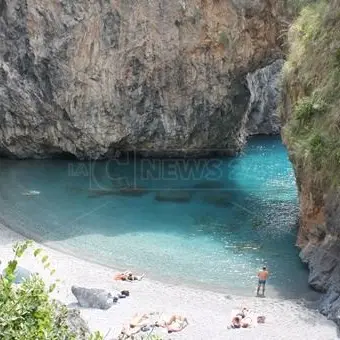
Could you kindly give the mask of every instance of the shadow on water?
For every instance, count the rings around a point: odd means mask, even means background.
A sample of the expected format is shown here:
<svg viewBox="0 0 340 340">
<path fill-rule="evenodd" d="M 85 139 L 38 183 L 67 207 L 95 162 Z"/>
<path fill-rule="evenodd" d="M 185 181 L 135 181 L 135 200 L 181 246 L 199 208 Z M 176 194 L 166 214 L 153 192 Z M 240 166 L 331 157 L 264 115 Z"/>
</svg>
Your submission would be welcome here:
<svg viewBox="0 0 340 340">
<path fill-rule="evenodd" d="M 4 219 L 16 229 L 21 223 L 21 231 L 30 235 L 34 233 L 44 242 L 66 241 L 87 235 L 93 237 L 94 247 L 96 242 L 104 242 L 103 238 L 95 239 L 99 234 L 110 240 L 121 239 L 122 235 L 127 235 L 131 242 L 140 242 L 140 232 L 152 237 L 166 238 L 173 235 L 169 242 L 184 242 L 185 246 L 201 247 L 202 256 L 209 261 L 220 260 L 209 272 L 214 280 L 219 277 L 218 271 L 222 270 L 232 278 L 233 272 L 242 271 L 243 262 L 252 261 L 255 270 L 265 262 L 276 274 L 270 282 L 280 296 L 287 297 L 299 296 L 297 291 L 295 295 L 286 287 L 294 284 L 295 277 L 289 277 L 293 266 L 300 276 L 298 286 L 306 277 L 306 273 L 297 256 L 298 250 L 294 248 L 295 236 L 295 219 L 298 213 L 295 188 L 280 186 L 282 195 L 277 195 L 277 188 L 262 188 L 262 182 L 256 178 L 240 183 L 239 177 L 244 165 L 241 159 L 230 159 L 219 159 L 184 162 L 176 160 L 139 160 L 133 164 L 125 160 L 90 163 L 58 161 L 0 161 L 0 201 Z M 139 249 L 152 259 L 151 244 L 127 244 L 124 249 L 128 252 L 130 247 Z M 175 260 L 173 253 L 167 253 L 166 249 L 159 250 L 170 267 Z M 39 190 L 41 195 L 33 196 L 21 195 L 30 190 Z M 235 264 L 229 264 L 230 256 L 238 260 Z M 196 275 L 202 275 L 199 269 L 191 269 Z M 256 271 L 250 279 L 256 281 Z M 210 287 L 214 287 L 214 282 L 209 280 Z M 207 250 L 203 242 L 209 242 Z M 201 238 L 203 243 L 194 243 Z M 194 265 L 189 261 L 188 266 Z"/>
</svg>

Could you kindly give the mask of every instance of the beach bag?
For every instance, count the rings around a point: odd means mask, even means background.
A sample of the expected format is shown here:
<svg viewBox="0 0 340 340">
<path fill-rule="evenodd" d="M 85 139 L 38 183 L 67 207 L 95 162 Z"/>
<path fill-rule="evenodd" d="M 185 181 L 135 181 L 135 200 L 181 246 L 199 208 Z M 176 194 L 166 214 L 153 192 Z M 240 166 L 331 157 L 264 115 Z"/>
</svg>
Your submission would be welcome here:
<svg viewBox="0 0 340 340">
<path fill-rule="evenodd" d="M 258 316 L 257 319 L 257 323 L 263 323 L 261 324 L 265 323 L 265 316 Z"/>
</svg>

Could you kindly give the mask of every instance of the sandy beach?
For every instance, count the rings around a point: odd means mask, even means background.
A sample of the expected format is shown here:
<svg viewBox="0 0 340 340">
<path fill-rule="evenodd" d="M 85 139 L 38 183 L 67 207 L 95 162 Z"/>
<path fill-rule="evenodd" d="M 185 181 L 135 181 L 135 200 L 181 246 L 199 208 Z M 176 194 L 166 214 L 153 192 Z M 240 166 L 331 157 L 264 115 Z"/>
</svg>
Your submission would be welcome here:
<svg viewBox="0 0 340 340">
<path fill-rule="evenodd" d="M 56 270 L 56 277 L 61 280 L 57 290 L 53 293 L 54 297 L 71 307 L 77 308 L 77 302 L 71 291 L 71 286 L 76 285 L 88 288 L 101 288 L 112 292 L 124 290 L 130 290 L 130 296 L 125 299 L 120 299 L 116 305 L 105 311 L 101 310 L 80 308 L 82 317 L 87 321 L 92 331 L 98 330 L 109 339 L 115 338 L 124 326 L 128 324 L 136 313 L 159 313 L 163 316 L 175 314 L 179 314 L 187 317 L 189 321 L 189 326 L 179 333 L 167 334 L 164 329 L 157 329 L 164 339 L 194 340 L 205 339 L 291 339 L 302 339 L 329 340 L 338 338 L 335 324 L 321 315 L 317 311 L 307 307 L 301 300 L 284 300 L 280 299 L 233 296 L 171 284 L 166 284 L 150 280 L 146 277 L 143 281 L 131 283 L 114 281 L 113 276 L 117 271 L 52 249 L 47 246 L 42 246 L 50 257 L 51 264 Z M 247 306 L 254 314 L 266 316 L 266 322 L 247 329 L 227 329 L 233 311 L 238 310 L 243 306 Z M 4 265 L 12 256 L 12 244 L 24 237 L 0 224 L 0 257 Z M 48 283 L 51 279 L 43 269 L 41 264 L 28 251 L 19 264 L 33 272 L 39 272 Z"/>
</svg>

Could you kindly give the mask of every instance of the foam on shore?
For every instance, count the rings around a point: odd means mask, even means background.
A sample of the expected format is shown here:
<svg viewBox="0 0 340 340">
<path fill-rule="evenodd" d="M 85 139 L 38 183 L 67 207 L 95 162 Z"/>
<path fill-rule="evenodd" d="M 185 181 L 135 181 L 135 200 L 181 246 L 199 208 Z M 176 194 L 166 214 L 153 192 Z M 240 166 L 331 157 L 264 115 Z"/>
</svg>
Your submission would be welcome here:
<svg viewBox="0 0 340 340">
<path fill-rule="evenodd" d="M 44 246 L 51 260 L 51 264 L 56 270 L 56 276 L 62 280 L 53 296 L 68 305 L 76 307 L 76 300 L 72 294 L 70 289 L 73 284 L 89 288 L 101 288 L 109 290 L 130 290 L 130 297 L 120 300 L 118 304 L 106 311 L 91 309 L 81 309 L 81 315 L 86 320 L 93 331 L 98 330 L 109 338 L 114 338 L 136 313 L 144 313 L 157 312 L 165 315 L 180 314 L 187 317 L 190 325 L 180 333 L 171 334 L 171 339 L 193 340 L 220 339 L 288 339 L 331 340 L 337 338 L 336 326 L 316 311 L 306 307 L 301 300 L 286 300 L 280 299 L 233 296 L 172 284 L 166 284 L 150 280 L 146 278 L 139 282 L 131 283 L 113 281 L 114 270 L 52 249 Z M 266 323 L 249 329 L 227 329 L 233 309 L 241 309 L 243 305 L 251 309 L 254 313 L 266 316 Z M 23 237 L 0 224 L 0 254 L 3 264 L 12 257 L 12 244 Z M 39 272 L 46 281 L 51 280 L 40 264 L 28 252 L 19 264 L 33 272 Z M 164 339 L 168 338 L 164 332 Z"/>
</svg>

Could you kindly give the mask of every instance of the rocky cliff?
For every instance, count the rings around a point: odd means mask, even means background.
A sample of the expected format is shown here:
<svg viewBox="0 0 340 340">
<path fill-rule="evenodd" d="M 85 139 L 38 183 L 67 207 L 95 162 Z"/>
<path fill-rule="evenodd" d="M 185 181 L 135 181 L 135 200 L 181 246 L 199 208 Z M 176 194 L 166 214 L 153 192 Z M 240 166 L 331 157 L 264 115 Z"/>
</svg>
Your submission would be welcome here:
<svg viewBox="0 0 340 340">
<path fill-rule="evenodd" d="M 303 10 L 301 15 L 291 28 L 289 33 L 290 51 L 284 70 L 282 113 L 282 117 L 284 125 L 283 132 L 284 139 L 289 149 L 290 156 L 295 168 L 296 177 L 300 195 L 300 209 L 301 213 L 298 245 L 302 248 L 300 256 L 302 260 L 308 264 L 310 270 L 309 281 L 310 285 L 316 289 L 325 293 L 320 306 L 320 311 L 340 325 L 340 171 L 340 134 L 339 130 L 340 114 L 340 44 L 340 4 L 339 0 L 324 1 L 320 0 Z"/>
<path fill-rule="evenodd" d="M 284 60 L 279 59 L 271 64 L 261 69 L 256 70 L 254 73 L 249 73 L 246 78 L 247 80 L 247 86 L 250 92 L 249 108 L 247 113 L 248 117 L 246 128 L 248 135 L 267 134 L 280 134 L 281 122 L 277 105 L 279 101 L 281 73 Z"/>
<path fill-rule="evenodd" d="M 246 75 L 282 57 L 280 36 L 286 25 L 282 0 L 175 0 L 63 0 L 53 1 L 31 0 L 0 0 L 0 155 L 20 157 L 18 158 L 74 155 L 79 158 L 94 158 L 107 157 L 117 150 L 145 150 L 147 154 L 181 152 L 201 153 L 206 149 L 222 149 L 227 153 L 233 153 L 243 147 L 250 96 Z"/>
</svg>

